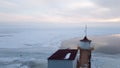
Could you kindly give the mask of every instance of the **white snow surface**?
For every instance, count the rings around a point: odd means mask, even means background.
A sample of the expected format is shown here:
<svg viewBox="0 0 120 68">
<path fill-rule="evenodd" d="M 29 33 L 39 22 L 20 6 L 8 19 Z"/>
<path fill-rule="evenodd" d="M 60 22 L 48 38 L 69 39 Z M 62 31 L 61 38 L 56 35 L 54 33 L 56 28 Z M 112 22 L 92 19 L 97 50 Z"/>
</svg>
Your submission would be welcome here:
<svg viewBox="0 0 120 68">
<path fill-rule="evenodd" d="M 92 63 L 91 62 L 92 67 L 90 68 L 120 68 L 120 60 L 119 56 L 115 55 L 111 55 L 99 54 L 94 54 L 92 57 L 91 61 Z"/>
<path fill-rule="evenodd" d="M 80 30 L 21 30 L 17 29 L 13 30 L 5 29 L 7 30 L 0 30 L 0 68 L 47 68 L 47 58 L 52 54 L 58 49 L 59 49 L 60 45 L 61 45 L 61 41 L 65 41 L 64 40 L 76 37 L 79 37 L 83 35 L 83 33 L 80 33 Z M 92 68 L 120 68 L 119 62 L 120 64 L 120 58 L 117 56 L 120 56 L 120 55 L 106 55 L 97 53 L 93 53 L 92 60 Z"/>
<path fill-rule="evenodd" d="M 60 29 L 56 30 L 57 29 L 51 30 L 52 29 L 48 30 L 44 29 L 45 30 L 39 29 L 1 29 L 0 32 L 0 68 L 47 68 L 47 58 L 58 49 L 59 49 L 60 45 L 61 45 L 61 41 L 74 37 L 76 37 L 79 35 L 75 33 L 78 33 L 78 31 L 74 31 L 74 32 L 70 30 L 58 30 Z"/>
</svg>

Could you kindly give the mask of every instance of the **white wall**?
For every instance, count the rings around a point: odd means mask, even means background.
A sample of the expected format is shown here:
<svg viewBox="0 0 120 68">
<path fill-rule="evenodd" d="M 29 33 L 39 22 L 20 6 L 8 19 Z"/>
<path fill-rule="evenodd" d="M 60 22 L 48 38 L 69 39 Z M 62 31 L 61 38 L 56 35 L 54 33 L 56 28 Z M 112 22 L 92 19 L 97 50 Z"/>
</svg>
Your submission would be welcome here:
<svg viewBox="0 0 120 68">
<path fill-rule="evenodd" d="M 77 68 L 77 62 L 78 56 L 76 56 L 75 60 L 48 60 L 48 68 Z"/>
<path fill-rule="evenodd" d="M 77 68 L 77 66 L 78 54 L 75 59 L 74 61 L 73 59 L 73 68 Z"/>
<path fill-rule="evenodd" d="M 69 60 L 48 60 L 48 68 L 73 68 L 73 61 Z"/>
</svg>

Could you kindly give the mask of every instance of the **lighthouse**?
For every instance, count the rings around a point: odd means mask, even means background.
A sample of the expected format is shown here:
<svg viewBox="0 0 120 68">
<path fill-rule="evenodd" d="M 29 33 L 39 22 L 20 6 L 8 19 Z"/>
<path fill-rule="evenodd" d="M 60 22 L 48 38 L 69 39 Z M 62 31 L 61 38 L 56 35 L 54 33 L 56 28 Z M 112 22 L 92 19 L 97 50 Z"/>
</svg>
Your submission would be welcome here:
<svg viewBox="0 0 120 68">
<path fill-rule="evenodd" d="M 78 68 L 91 68 L 91 53 L 93 49 L 93 46 L 92 48 L 91 43 L 92 41 L 87 38 L 87 27 L 85 31 L 86 34 L 82 40 L 80 40 L 80 45 L 79 43 L 78 50 L 80 51 L 79 54 L 80 52 L 79 57 L 79 59 L 78 66 L 79 64 Z"/>
<path fill-rule="evenodd" d="M 70 48 L 66 49 L 60 49 L 58 50 L 48 58 L 48 68 L 91 68 L 91 54 L 93 49 L 94 49 L 92 45 L 91 47 L 91 44 L 92 40 L 89 40 L 87 36 L 87 28 L 86 26 L 85 33 L 85 37 L 84 35 L 83 39 L 80 40 L 80 44 L 79 44 L 78 48 L 74 49 L 68 49 Z"/>
</svg>

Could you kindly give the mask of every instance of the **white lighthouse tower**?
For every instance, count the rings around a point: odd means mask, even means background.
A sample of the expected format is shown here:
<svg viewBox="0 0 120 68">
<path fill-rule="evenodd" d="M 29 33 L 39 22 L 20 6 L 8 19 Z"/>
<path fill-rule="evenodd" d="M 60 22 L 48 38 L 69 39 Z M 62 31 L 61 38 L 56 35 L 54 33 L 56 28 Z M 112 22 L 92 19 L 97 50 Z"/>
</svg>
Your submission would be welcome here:
<svg viewBox="0 0 120 68">
<path fill-rule="evenodd" d="M 91 39 L 90 41 L 87 37 L 87 28 L 86 26 L 85 33 L 86 34 L 82 40 L 80 40 L 80 44 L 78 48 L 80 52 L 79 61 L 79 68 L 91 68 L 91 52 L 93 49 L 93 47 L 91 45 Z"/>
</svg>

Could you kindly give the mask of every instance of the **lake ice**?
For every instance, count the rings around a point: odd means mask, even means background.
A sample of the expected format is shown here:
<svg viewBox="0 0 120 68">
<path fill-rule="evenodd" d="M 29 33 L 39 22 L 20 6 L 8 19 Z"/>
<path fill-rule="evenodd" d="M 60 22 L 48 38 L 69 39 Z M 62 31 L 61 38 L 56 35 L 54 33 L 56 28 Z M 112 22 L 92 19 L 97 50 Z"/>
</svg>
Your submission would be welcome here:
<svg viewBox="0 0 120 68">
<path fill-rule="evenodd" d="M 81 28 L 79 29 L 74 29 L 70 28 L 72 29 L 1 29 L 0 32 L 0 68 L 47 68 L 47 57 L 51 55 L 53 53 L 58 49 L 60 48 L 61 44 L 62 41 L 76 37 L 80 37 L 84 36 L 84 32 Z M 103 31 L 103 29 L 96 31 L 95 29 L 91 29 L 91 32 L 88 34 L 92 36 L 97 35 L 114 34 L 118 32 L 118 31 L 109 32 L 109 28 L 107 31 L 107 29 Z M 97 64 L 97 66 L 101 66 L 102 63 L 104 63 L 104 60 L 103 62 L 99 60 L 99 59 L 103 59 L 102 56 L 98 59 L 96 59 L 97 57 L 95 59 L 92 60 L 97 61 L 101 64 Z M 117 59 L 115 59 L 111 61 L 115 61 Z M 118 60 L 117 63 L 119 62 Z"/>
</svg>

